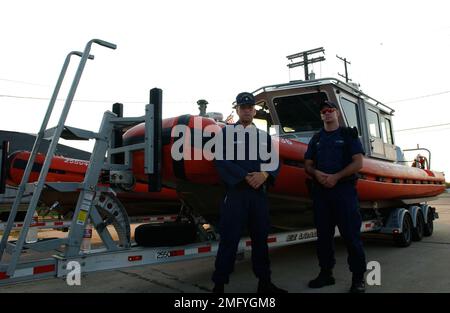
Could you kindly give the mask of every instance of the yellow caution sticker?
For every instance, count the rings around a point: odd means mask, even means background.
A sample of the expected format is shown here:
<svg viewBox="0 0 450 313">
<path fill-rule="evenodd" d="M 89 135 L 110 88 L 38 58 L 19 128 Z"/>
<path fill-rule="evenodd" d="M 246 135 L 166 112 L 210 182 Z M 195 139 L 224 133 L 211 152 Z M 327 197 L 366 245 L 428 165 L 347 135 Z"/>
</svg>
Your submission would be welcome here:
<svg viewBox="0 0 450 313">
<path fill-rule="evenodd" d="M 84 225 L 86 221 L 87 217 L 87 212 L 82 210 L 81 209 L 77 217 L 77 224 L 82 225 Z"/>
</svg>

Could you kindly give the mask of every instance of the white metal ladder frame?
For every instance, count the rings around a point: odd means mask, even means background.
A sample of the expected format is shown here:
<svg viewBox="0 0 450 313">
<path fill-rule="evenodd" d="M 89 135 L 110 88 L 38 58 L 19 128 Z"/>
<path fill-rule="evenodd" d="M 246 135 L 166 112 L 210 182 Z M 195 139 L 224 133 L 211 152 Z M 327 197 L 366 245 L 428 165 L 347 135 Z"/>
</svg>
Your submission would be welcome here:
<svg viewBox="0 0 450 313">
<path fill-rule="evenodd" d="M 13 275 L 21 253 L 24 246 L 26 236 L 33 218 L 42 190 L 45 184 L 45 180 L 59 140 L 65 128 L 65 122 L 75 95 L 84 68 L 88 59 L 95 58 L 89 54 L 92 44 L 98 44 L 111 49 L 116 49 L 116 45 L 99 39 L 93 39 L 88 42 L 83 53 L 75 51 L 69 53 L 66 58 L 64 63 L 39 132 L 37 136 L 20 184 L 17 196 L 13 204 L 3 236 L 0 245 L 0 261 L 5 251 L 12 255 L 7 268 L 7 275 Z M 32 198 L 29 204 L 23 227 L 20 233 L 18 240 L 14 244 L 7 242 L 22 198 L 32 170 L 37 153 L 42 141 L 47 135 L 51 135 L 51 142 L 46 155 L 44 163 L 41 169 L 38 181 L 35 183 L 35 187 Z M 71 58 L 74 55 L 80 56 L 81 59 L 62 111 L 56 128 L 52 129 L 46 129 Z M 106 152 L 108 145 L 107 141 L 99 146 L 97 141 L 92 157 L 100 158 L 102 149 Z M 91 182 L 95 173 L 89 174 L 89 168 L 85 180 L 81 186 L 85 186 Z M 88 197 L 89 192 L 81 188 L 79 200 Z M 112 130 L 112 123 L 102 123 L 103 131 L 107 132 L 110 126 Z M 110 112 L 105 112 L 104 119 L 112 119 L 116 116 Z M 54 242 L 52 246 L 63 244 L 63 239 L 58 242 Z M 84 228 L 84 222 L 81 226 L 80 223 L 75 224 Z M 106 138 L 97 138 L 104 142 Z M 49 247 L 47 242 L 46 246 L 42 244 L 43 248 Z M 90 134 L 90 138 L 95 138 L 95 135 Z M 74 240 L 69 240 L 72 245 Z M 86 131 L 83 135 L 89 134 Z"/>
</svg>

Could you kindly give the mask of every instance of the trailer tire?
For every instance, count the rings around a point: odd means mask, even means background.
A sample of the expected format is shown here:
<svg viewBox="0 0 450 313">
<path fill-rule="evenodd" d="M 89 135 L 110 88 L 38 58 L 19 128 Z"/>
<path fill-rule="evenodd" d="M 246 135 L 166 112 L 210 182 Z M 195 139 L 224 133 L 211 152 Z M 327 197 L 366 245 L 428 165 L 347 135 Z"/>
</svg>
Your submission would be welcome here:
<svg viewBox="0 0 450 313">
<path fill-rule="evenodd" d="M 416 221 L 416 227 L 413 228 L 412 233 L 412 240 L 415 241 L 421 241 L 424 235 L 424 228 L 425 224 L 423 215 L 421 211 L 419 211 L 417 212 Z"/>
<path fill-rule="evenodd" d="M 432 236 L 434 228 L 433 222 L 434 224 L 434 214 L 431 209 L 429 209 L 427 215 L 427 222 L 428 223 L 424 224 L 424 228 L 423 235 L 426 237 Z"/>
<path fill-rule="evenodd" d="M 196 241 L 197 230 L 195 225 L 193 223 L 179 222 L 165 222 L 167 223 L 155 224 L 145 224 L 138 226 L 135 230 L 135 242 L 140 246 L 148 247 L 169 246 L 175 246 L 193 243 Z"/>
<path fill-rule="evenodd" d="M 396 246 L 403 247 L 407 247 L 411 244 L 412 238 L 412 233 L 413 225 L 412 220 L 410 214 L 405 214 L 402 223 L 402 233 L 396 234 L 394 236 L 394 242 Z"/>
</svg>

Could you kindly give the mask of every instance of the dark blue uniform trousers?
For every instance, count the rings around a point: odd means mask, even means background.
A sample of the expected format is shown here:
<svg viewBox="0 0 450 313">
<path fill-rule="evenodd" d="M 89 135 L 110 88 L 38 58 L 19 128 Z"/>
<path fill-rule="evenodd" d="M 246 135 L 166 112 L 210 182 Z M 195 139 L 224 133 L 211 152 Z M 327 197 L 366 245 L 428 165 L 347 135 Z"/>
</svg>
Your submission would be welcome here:
<svg viewBox="0 0 450 313">
<path fill-rule="evenodd" d="M 360 214 L 356 188 L 352 182 L 338 183 L 333 189 L 317 186 L 313 186 L 314 213 L 314 218 L 318 236 L 317 247 L 317 251 L 319 262 L 319 266 L 323 269 L 331 269 L 335 266 L 334 240 L 335 228 L 337 224 L 340 233 L 346 245 L 348 252 L 348 262 L 350 270 L 353 274 L 360 275 L 366 271 L 366 263 L 364 250 L 360 236 L 360 232 L 362 221 Z"/>
<path fill-rule="evenodd" d="M 266 193 L 261 190 L 247 189 L 240 190 L 234 189 L 228 189 L 225 198 L 221 205 L 219 228 L 220 238 L 219 246 L 215 264 L 215 270 L 212 277 L 213 282 L 220 284 L 227 284 L 229 281 L 229 276 L 233 271 L 238 244 L 244 227 L 248 225 L 252 246 L 252 263 L 254 275 L 262 280 L 270 280 L 271 275 L 267 241 L 268 234 L 270 226 L 269 216 L 269 212 Z"/>
</svg>

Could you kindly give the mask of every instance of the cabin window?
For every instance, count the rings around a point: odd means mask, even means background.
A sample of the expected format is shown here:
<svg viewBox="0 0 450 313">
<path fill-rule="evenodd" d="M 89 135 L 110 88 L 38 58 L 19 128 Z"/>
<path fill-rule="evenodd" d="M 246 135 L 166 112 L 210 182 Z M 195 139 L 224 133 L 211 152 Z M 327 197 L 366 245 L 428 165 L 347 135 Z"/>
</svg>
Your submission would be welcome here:
<svg viewBox="0 0 450 313">
<path fill-rule="evenodd" d="M 389 119 L 385 118 L 384 118 L 382 123 L 381 124 L 382 130 L 382 134 L 383 142 L 386 143 L 390 144 L 394 144 L 393 142 L 392 133 L 391 122 Z"/>
<path fill-rule="evenodd" d="M 345 118 L 347 122 L 349 127 L 356 127 L 359 129 L 358 115 L 357 110 L 357 104 L 346 99 L 345 98 L 341 98 L 341 102 L 342 108 L 344 112 Z"/>
<path fill-rule="evenodd" d="M 385 123 L 384 119 L 381 123 L 382 138 L 384 143 L 387 143 L 387 135 Z"/>
<path fill-rule="evenodd" d="M 272 125 L 272 119 L 267 106 L 265 102 L 260 102 L 255 105 L 256 113 L 255 118 L 254 116 L 253 122 L 256 126 L 257 128 L 269 133 L 270 129 Z"/>
<path fill-rule="evenodd" d="M 257 118 L 253 119 L 253 123 L 255 124 L 258 129 L 262 130 L 267 132 L 268 131 L 268 127 L 267 124 L 268 126 L 267 120 L 263 119 L 255 119 Z"/>
<path fill-rule="evenodd" d="M 323 124 L 319 112 L 320 104 L 328 98 L 324 92 L 316 92 L 318 93 L 313 93 L 274 98 L 273 102 L 279 118 L 282 129 L 286 133 L 308 131 L 316 131 L 322 128 Z"/>
<path fill-rule="evenodd" d="M 367 118 L 368 122 L 369 130 L 370 135 L 373 137 L 381 138 L 380 135 L 379 128 L 379 121 L 378 114 L 375 112 L 371 110 L 368 110 Z"/>
</svg>

